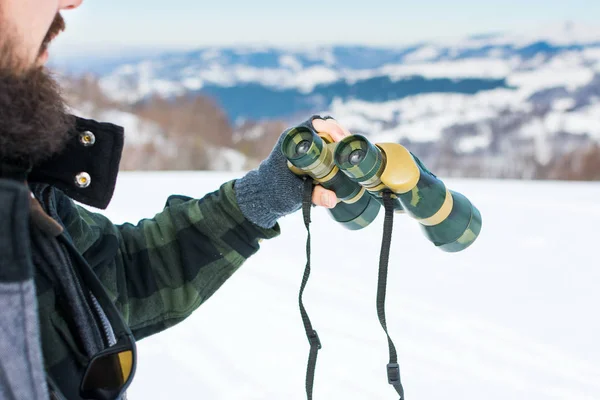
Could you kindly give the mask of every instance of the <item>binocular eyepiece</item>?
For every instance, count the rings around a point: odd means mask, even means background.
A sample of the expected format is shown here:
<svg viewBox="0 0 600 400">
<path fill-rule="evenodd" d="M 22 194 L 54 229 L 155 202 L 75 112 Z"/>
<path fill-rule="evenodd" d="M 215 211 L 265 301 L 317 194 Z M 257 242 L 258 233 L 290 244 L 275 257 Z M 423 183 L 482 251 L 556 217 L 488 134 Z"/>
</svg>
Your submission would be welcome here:
<svg viewBox="0 0 600 400">
<path fill-rule="evenodd" d="M 406 213 L 420 224 L 426 236 L 434 245 L 447 252 L 457 252 L 465 249 L 475 241 L 481 231 L 481 214 L 464 195 L 446 188 L 445 184 L 427 169 L 420 160 L 403 146 L 396 143 L 371 143 L 362 135 L 351 135 L 336 144 L 327 133 L 318 133 L 306 124 L 291 128 L 284 138 L 281 148 L 291 170 L 298 175 L 308 175 L 323 186 L 335 192 L 339 200 L 337 206 L 329 210 L 335 220 L 351 230 L 362 229 L 375 220 L 383 203 L 382 196 L 385 191 L 391 192 L 395 211 Z"/>
</svg>

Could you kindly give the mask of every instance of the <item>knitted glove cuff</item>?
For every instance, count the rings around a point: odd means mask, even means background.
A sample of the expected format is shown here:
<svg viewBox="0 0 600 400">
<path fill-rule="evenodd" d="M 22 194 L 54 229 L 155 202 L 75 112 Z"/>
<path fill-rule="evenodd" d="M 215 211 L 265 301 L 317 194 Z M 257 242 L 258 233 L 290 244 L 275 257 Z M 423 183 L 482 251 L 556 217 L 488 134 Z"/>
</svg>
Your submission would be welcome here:
<svg viewBox="0 0 600 400">
<path fill-rule="evenodd" d="M 289 128 L 282 134 L 270 155 L 260 164 L 258 168 L 249 172 L 243 177 L 237 180 L 234 186 L 239 207 L 246 218 L 255 224 L 263 228 L 272 228 L 279 218 L 297 211 L 302 207 L 303 185 L 303 179 L 289 170 L 286 159 L 281 150 L 282 141 L 290 130 Z M 322 117 L 314 114 L 311 118 L 301 124 L 313 130 L 312 121 L 317 118 L 327 119 L 332 117 Z"/>
</svg>

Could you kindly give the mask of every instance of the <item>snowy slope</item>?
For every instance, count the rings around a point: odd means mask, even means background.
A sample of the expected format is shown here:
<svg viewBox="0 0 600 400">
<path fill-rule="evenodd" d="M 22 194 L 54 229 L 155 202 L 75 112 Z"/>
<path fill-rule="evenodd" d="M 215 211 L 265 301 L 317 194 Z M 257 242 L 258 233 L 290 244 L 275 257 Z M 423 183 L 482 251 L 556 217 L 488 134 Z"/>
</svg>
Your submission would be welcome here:
<svg viewBox="0 0 600 400">
<path fill-rule="evenodd" d="M 320 85 L 329 85 L 337 81 L 352 82 L 385 76 L 400 80 L 416 75 L 429 78 L 444 77 L 508 78 L 515 82 L 529 81 L 533 75 L 528 75 L 531 69 L 542 69 L 535 77 L 538 85 L 550 76 L 568 69 L 567 81 L 585 79 L 590 73 L 597 72 L 600 61 L 600 29 L 580 24 L 567 23 L 533 29 L 529 32 L 515 32 L 466 38 L 458 41 L 439 41 L 435 43 L 422 43 L 406 46 L 380 48 L 364 46 L 270 47 L 205 48 L 190 52 L 170 53 L 141 59 L 136 62 L 128 60 L 109 73 L 103 73 L 103 86 L 114 98 L 130 101 L 138 100 L 152 93 L 175 95 L 214 86 L 227 87 L 254 84 L 279 90 L 294 89 L 307 94 Z"/>
<path fill-rule="evenodd" d="M 407 400 L 493 400 L 596 400 L 600 398 L 600 323 L 597 317 L 599 275 L 595 226 L 600 225 L 600 185 L 579 183 L 448 180 L 450 188 L 466 194 L 479 208 L 483 216 L 483 233 L 472 247 L 458 254 L 441 253 L 426 241 L 415 222 L 398 216 L 395 222 L 387 304 L 388 326 L 398 349 Z M 174 328 L 139 343 L 139 369 L 129 394 L 129 399 L 304 399 L 305 368 L 309 348 L 298 311 L 297 295 L 305 263 L 304 242 L 306 235 L 299 213 L 282 219 L 282 236 L 262 243 L 262 248 L 223 288 L 191 317 Z M 333 222 L 323 209 L 313 209 L 313 270 L 304 301 L 324 346 L 318 357 L 314 399 L 398 399 L 385 376 L 387 344 L 374 310 L 382 218 L 360 232 L 348 232 Z M 220 174 L 212 173 L 121 174 L 113 203 L 106 212 L 115 222 L 134 221 L 158 213 L 170 193 L 201 196 L 241 173 Z M 134 202 L 142 194 L 145 202 Z"/>
<path fill-rule="evenodd" d="M 169 54 L 135 63 L 128 63 L 102 78 L 102 86 L 111 97 L 132 102 L 154 93 L 167 96 L 199 91 L 216 98 L 233 120 L 276 118 L 288 120 L 313 113 L 328 113 L 341 120 L 349 129 L 383 140 L 427 143 L 452 142 L 456 154 L 473 154 L 487 149 L 491 153 L 514 148 L 533 137 L 539 138 L 535 144 L 527 143 L 526 148 L 535 147 L 535 160 L 543 164 L 585 142 L 600 138 L 600 118 L 596 112 L 600 99 L 600 30 L 577 23 L 535 28 L 530 32 L 514 32 L 396 48 L 322 46 L 311 48 L 214 48 L 179 54 Z M 489 149 L 500 140 L 509 142 Z M 513 119 L 519 120 L 516 124 L 506 123 Z"/>
<path fill-rule="evenodd" d="M 513 90 L 498 89 L 473 95 L 451 94 L 425 94 L 404 99 L 380 103 L 373 103 L 355 100 L 333 102 L 327 113 L 335 116 L 340 122 L 354 131 L 366 133 L 375 141 L 395 141 L 406 139 L 417 142 L 433 142 L 442 139 L 445 130 L 459 124 L 484 123 L 491 119 L 497 118 L 500 113 L 508 111 L 527 113 L 532 111 L 532 104 L 524 100 L 528 95 L 527 90 Z M 600 140 L 600 102 L 584 106 L 575 110 L 568 110 L 574 104 L 571 98 L 557 99 L 550 105 L 551 109 L 518 130 L 519 137 L 526 138 L 531 137 L 530 125 L 538 125 L 542 127 L 540 133 L 545 140 L 561 132 L 567 132 L 574 135 L 588 135 L 595 140 Z M 482 132 L 479 136 L 470 139 L 479 140 L 487 132 Z M 464 149 L 464 153 L 469 153 L 472 149 Z M 391 120 L 398 122 L 390 127 Z"/>
</svg>

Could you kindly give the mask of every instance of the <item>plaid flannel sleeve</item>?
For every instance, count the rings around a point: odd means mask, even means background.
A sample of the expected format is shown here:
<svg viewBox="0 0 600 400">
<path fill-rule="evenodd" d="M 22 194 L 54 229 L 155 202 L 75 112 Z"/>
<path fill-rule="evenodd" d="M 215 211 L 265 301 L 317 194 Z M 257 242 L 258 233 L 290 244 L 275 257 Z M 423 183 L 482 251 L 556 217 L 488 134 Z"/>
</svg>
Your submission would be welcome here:
<svg viewBox="0 0 600 400">
<path fill-rule="evenodd" d="M 228 278 L 232 276 L 245 261 L 259 250 L 261 240 L 277 237 L 280 232 L 278 223 L 271 229 L 262 228 L 245 219 L 236 201 L 234 187 L 235 181 L 230 181 L 200 199 L 193 199 L 182 196 L 170 196 L 163 211 L 152 218 L 142 220 L 135 225 L 128 223 L 120 225 L 113 224 L 103 215 L 75 206 L 76 216 L 70 218 L 68 229 L 75 242 L 99 277 L 127 321 L 137 339 L 159 332 L 183 320 L 215 293 Z"/>
</svg>

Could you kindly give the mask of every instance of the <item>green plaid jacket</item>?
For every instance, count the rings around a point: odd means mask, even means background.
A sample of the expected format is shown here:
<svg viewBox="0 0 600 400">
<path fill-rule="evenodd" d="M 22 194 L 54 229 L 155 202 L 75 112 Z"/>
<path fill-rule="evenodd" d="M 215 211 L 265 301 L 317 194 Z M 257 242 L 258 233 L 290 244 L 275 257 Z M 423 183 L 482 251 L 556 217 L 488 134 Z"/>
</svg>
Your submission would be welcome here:
<svg viewBox="0 0 600 400">
<path fill-rule="evenodd" d="M 234 180 L 224 184 L 217 190 L 200 199 L 177 196 L 169 197 L 163 210 L 152 218 L 145 219 L 136 224 L 115 225 L 101 214 L 92 212 L 76 204 L 59 190 L 45 184 L 32 185 L 32 190 L 47 212 L 64 226 L 67 239 L 83 257 L 88 265 L 74 264 L 74 268 L 91 268 L 102 282 L 104 287 L 138 340 L 159 332 L 182 321 L 215 293 L 221 286 L 247 259 L 258 251 L 260 241 L 280 235 L 279 224 L 270 229 L 260 228 L 247 220 L 238 207 L 234 191 Z M 78 398 L 77 389 L 86 360 L 81 353 L 78 342 L 57 304 L 57 293 L 51 278 L 38 271 L 35 277 L 38 299 L 42 348 L 47 371 L 55 379 L 67 398 Z"/>
</svg>

